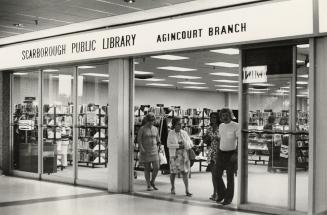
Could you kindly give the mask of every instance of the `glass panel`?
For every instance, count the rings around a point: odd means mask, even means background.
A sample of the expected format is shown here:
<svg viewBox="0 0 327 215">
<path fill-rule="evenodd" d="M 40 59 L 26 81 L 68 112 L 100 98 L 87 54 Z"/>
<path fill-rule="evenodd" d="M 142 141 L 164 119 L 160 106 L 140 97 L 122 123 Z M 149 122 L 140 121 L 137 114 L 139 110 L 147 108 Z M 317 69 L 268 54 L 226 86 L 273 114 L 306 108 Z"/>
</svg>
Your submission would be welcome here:
<svg viewBox="0 0 327 215">
<path fill-rule="evenodd" d="M 297 116 L 296 127 L 297 131 L 303 132 L 296 136 L 296 165 L 297 169 L 296 176 L 296 210 L 303 211 L 308 211 L 308 173 L 309 151 L 309 130 L 308 126 L 309 106 L 309 93 L 308 89 L 309 71 L 309 44 L 303 44 L 298 46 L 297 47 L 297 111 Z"/>
<path fill-rule="evenodd" d="M 109 93 L 108 84 L 109 82 L 108 67 L 107 63 L 102 65 L 95 65 L 79 66 L 78 69 L 78 159 L 78 178 L 99 182 L 107 183 L 108 179 L 107 167 L 108 157 L 108 107 Z"/>
<path fill-rule="evenodd" d="M 248 121 L 248 125 L 244 128 L 243 132 L 248 145 L 248 201 L 252 203 L 257 203 L 286 208 L 288 204 L 288 146 L 290 135 L 286 132 L 289 131 L 290 101 L 290 89 L 292 78 L 292 47 L 276 47 L 245 51 L 243 66 L 248 69 L 243 68 L 244 74 L 243 78 L 247 75 L 253 75 L 253 80 L 249 83 L 243 84 L 244 89 L 243 94 L 247 98 Z M 263 66 L 267 68 L 267 80 L 261 79 L 256 75 L 263 69 L 255 66 Z"/>
<path fill-rule="evenodd" d="M 39 102 L 38 93 L 38 85 L 39 71 L 27 72 L 29 71 L 17 72 L 13 73 L 12 100 L 12 110 L 13 116 L 12 120 L 13 138 L 13 168 L 17 170 L 36 173 L 38 172 L 38 106 Z"/>
<path fill-rule="evenodd" d="M 73 106 L 73 76 L 75 69 L 73 66 L 68 68 L 52 68 L 43 70 L 43 110 L 44 114 L 43 121 L 43 174 L 50 174 L 63 177 L 73 177 Z"/>
</svg>

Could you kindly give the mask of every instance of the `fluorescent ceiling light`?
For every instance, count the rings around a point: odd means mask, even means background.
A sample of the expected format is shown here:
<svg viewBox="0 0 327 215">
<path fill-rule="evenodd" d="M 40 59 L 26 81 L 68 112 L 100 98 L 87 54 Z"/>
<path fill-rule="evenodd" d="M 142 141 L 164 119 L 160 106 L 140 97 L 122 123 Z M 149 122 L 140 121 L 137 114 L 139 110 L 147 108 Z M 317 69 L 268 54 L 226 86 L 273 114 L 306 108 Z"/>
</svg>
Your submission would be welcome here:
<svg viewBox="0 0 327 215">
<path fill-rule="evenodd" d="M 138 79 L 137 77 L 137 80 L 148 81 L 152 81 L 156 82 L 161 81 L 165 81 L 165 79 L 149 78 L 147 79 Z"/>
<path fill-rule="evenodd" d="M 229 48 L 225 49 L 220 49 L 214 50 L 210 50 L 210 52 L 221 53 L 221 54 L 234 55 L 238 55 L 239 53 L 239 49 L 232 48 Z"/>
<path fill-rule="evenodd" d="M 155 56 L 151 56 L 151 58 L 154 58 L 168 60 L 180 60 L 189 59 L 189 57 L 186 57 L 174 55 L 159 55 Z"/>
<path fill-rule="evenodd" d="M 219 87 L 232 88 L 238 88 L 238 86 L 234 85 L 216 85 L 214 86 Z"/>
<path fill-rule="evenodd" d="M 16 72 L 12 74 L 16 75 L 28 75 L 28 73 Z"/>
<path fill-rule="evenodd" d="M 167 84 L 153 83 L 149 83 L 151 84 L 147 84 L 145 85 L 152 86 L 175 86 L 171 84 Z"/>
<path fill-rule="evenodd" d="M 224 76 L 231 77 L 235 77 L 239 75 L 234 73 L 221 72 L 217 72 L 215 73 L 210 73 L 211 75 Z"/>
<path fill-rule="evenodd" d="M 221 88 L 223 89 L 217 89 L 215 90 L 220 91 L 233 92 L 238 92 L 238 90 L 232 89 L 225 89 Z"/>
<path fill-rule="evenodd" d="M 78 69 L 87 69 L 96 68 L 96 66 L 89 66 L 85 65 L 83 66 L 78 66 Z"/>
<path fill-rule="evenodd" d="M 59 75 L 50 75 L 50 78 L 59 78 Z M 70 79 L 74 79 L 73 76 L 70 75 L 64 75 L 68 77 L 69 76 Z"/>
<path fill-rule="evenodd" d="M 188 76 L 180 75 L 176 75 L 174 76 L 168 76 L 171 78 L 186 79 L 200 79 L 203 77 L 193 76 Z"/>
<path fill-rule="evenodd" d="M 309 83 L 306 81 L 297 81 L 296 84 L 301 85 L 307 85 Z"/>
<path fill-rule="evenodd" d="M 238 81 L 234 80 L 212 80 L 216 82 L 229 83 L 238 83 Z"/>
<path fill-rule="evenodd" d="M 164 67 L 157 67 L 157 69 L 167 70 L 176 71 L 186 72 L 187 71 L 196 71 L 196 69 L 188 68 L 179 67 L 171 66 L 168 66 Z"/>
<path fill-rule="evenodd" d="M 276 86 L 274 84 L 264 83 L 254 83 L 250 85 L 254 86 Z"/>
<path fill-rule="evenodd" d="M 238 64 L 223 62 L 215 62 L 213 63 L 204 63 L 207 65 L 214 66 L 223 67 L 232 68 L 236 68 L 240 66 Z"/>
<path fill-rule="evenodd" d="M 194 82 L 188 81 L 190 82 L 177 82 L 180 84 L 189 84 L 198 85 L 202 85 L 206 83 L 200 82 Z"/>
<path fill-rule="evenodd" d="M 57 69 L 44 69 L 43 72 L 56 72 L 60 70 Z"/>
<path fill-rule="evenodd" d="M 249 88 L 249 90 L 260 91 L 268 91 L 270 89 L 268 88 L 261 89 L 253 88 Z"/>
<path fill-rule="evenodd" d="M 208 89 L 208 87 L 194 86 L 186 86 L 183 88 L 194 89 Z"/>
<path fill-rule="evenodd" d="M 277 90 L 276 91 L 276 92 L 281 93 L 289 93 L 291 91 L 287 90 L 279 89 Z"/>
<path fill-rule="evenodd" d="M 251 91 L 247 93 L 254 94 L 263 94 L 267 92 L 255 91 Z"/>
<path fill-rule="evenodd" d="M 309 48 L 310 47 L 309 44 L 300 44 L 302 45 L 297 45 L 297 48 Z"/>
<path fill-rule="evenodd" d="M 102 82 L 109 82 L 108 78 L 107 80 L 102 80 Z"/>
<path fill-rule="evenodd" d="M 305 61 L 301 60 L 300 60 L 295 61 L 299 64 L 305 63 Z"/>
<path fill-rule="evenodd" d="M 101 77 L 109 77 L 109 75 L 107 74 L 91 73 L 84 73 L 80 75 L 86 76 Z"/>
<path fill-rule="evenodd" d="M 136 65 L 140 63 L 135 61 L 134 64 Z"/>
<path fill-rule="evenodd" d="M 281 87 L 279 88 L 286 89 L 290 89 L 290 87 L 288 86 L 284 86 L 286 87 Z"/>
<path fill-rule="evenodd" d="M 295 96 L 299 97 L 308 97 L 308 95 L 304 95 L 300 94 Z"/>
<path fill-rule="evenodd" d="M 155 74 L 153 72 L 139 71 L 134 71 L 134 74 L 140 75 L 153 74 Z"/>
<path fill-rule="evenodd" d="M 308 78 L 309 77 L 308 74 L 303 74 L 305 75 L 299 75 L 298 77 L 304 78 Z"/>
</svg>

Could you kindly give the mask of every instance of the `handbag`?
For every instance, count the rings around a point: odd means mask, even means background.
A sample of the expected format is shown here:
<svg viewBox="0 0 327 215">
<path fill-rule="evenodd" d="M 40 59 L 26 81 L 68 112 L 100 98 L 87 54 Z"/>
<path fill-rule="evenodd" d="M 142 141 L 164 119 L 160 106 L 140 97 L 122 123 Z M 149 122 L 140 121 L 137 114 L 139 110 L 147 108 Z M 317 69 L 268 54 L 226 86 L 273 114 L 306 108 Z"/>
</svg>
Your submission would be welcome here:
<svg viewBox="0 0 327 215">
<path fill-rule="evenodd" d="M 195 159 L 196 157 L 196 155 L 193 149 L 191 147 L 188 151 L 189 159 L 191 161 L 197 160 Z"/>
</svg>

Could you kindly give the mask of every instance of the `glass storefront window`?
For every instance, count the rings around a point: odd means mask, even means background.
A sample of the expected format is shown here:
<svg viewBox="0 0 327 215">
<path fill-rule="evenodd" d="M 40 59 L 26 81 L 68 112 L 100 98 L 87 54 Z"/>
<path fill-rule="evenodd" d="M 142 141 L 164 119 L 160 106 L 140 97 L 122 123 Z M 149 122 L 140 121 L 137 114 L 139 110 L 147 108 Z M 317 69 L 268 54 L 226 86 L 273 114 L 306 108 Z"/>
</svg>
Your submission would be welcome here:
<svg viewBox="0 0 327 215">
<path fill-rule="evenodd" d="M 109 91 L 108 87 L 109 83 L 108 66 L 106 63 L 101 65 L 84 65 L 78 67 L 78 110 L 77 126 L 78 136 L 77 145 L 78 179 L 88 180 L 98 182 L 105 184 L 108 180 L 107 168 L 108 158 L 108 105 Z"/>
<path fill-rule="evenodd" d="M 38 172 L 38 131 L 39 109 L 39 84 L 38 83 L 40 71 L 22 71 L 13 73 L 12 78 L 12 96 L 11 94 L 12 102 L 12 115 L 13 151 L 13 169 L 18 170 L 35 173 Z"/>
</svg>

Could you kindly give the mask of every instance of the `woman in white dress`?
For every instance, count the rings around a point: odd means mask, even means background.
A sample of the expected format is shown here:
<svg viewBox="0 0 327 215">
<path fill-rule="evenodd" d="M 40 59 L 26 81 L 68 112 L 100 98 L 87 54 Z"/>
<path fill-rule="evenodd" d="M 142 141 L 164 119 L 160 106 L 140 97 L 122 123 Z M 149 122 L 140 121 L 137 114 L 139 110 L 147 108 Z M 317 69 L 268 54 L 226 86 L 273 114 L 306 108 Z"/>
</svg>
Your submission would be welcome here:
<svg viewBox="0 0 327 215">
<path fill-rule="evenodd" d="M 176 174 L 181 173 L 183 177 L 183 181 L 185 186 L 185 190 L 186 196 L 193 196 L 189 191 L 188 174 L 190 170 L 190 162 L 189 155 L 188 151 L 192 148 L 193 144 L 187 132 L 181 129 L 181 118 L 173 118 L 172 123 L 172 130 L 168 133 L 167 145 L 169 149 L 170 159 L 170 172 L 171 190 L 171 194 L 175 195 L 175 180 Z"/>
</svg>

